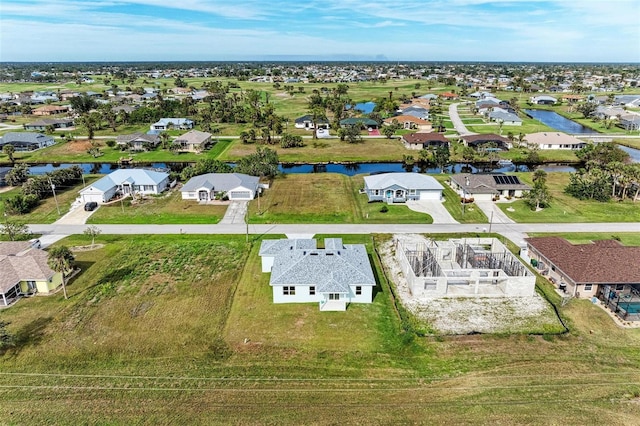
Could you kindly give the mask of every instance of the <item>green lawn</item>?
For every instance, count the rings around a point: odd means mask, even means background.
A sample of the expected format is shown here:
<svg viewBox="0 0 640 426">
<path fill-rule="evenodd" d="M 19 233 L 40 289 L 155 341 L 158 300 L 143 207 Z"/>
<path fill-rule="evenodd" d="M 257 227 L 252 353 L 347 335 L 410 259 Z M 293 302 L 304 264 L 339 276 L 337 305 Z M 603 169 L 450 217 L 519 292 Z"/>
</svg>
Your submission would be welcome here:
<svg viewBox="0 0 640 426">
<path fill-rule="evenodd" d="M 365 139 L 361 142 L 352 144 L 335 138 L 329 139 L 304 139 L 305 147 L 284 149 L 277 145 L 269 147 L 277 151 L 280 161 L 287 163 L 327 162 L 398 161 L 402 161 L 403 155 L 416 153 L 405 148 L 399 140 L 383 138 L 377 139 Z M 244 144 L 236 139 L 230 149 L 220 156 L 220 160 L 234 161 L 255 151 L 256 147 L 252 144 Z"/>
<path fill-rule="evenodd" d="M 60 186 L 56 187 L 56 194 L 58 206 L 60 210 L 60 214 L 58 214 L 58 209 L 56 206 L 56 201 L 53 196 L 41 200 L 39 204 L 34 210 L 27 214 L 12 216 L 16 219 L 26 223 L 53 223 L 69 211 L 71 204 L 75 201 L 78 196 L 79 191 L 85 186 L 81 183 L 76 185 L 68 187 L 64 187 Z M 4 215 L 4 204 L 2 200 L 22 193 L 21 188 L 14 188 L 9 191 L 0 193 L 0 214 Z M 93 175 L 85 175 L 85 182 L 89 184 L 99 178 L 99 176 Z"/>
<path fill-rule="evenodd" d="M 538 212 L 533 211 L 521 200 L 510 203 L 499 203 L 498 206 L 511 218 L 517 222 L 530 223 L 560 222 L 564 223 L 577 222 L 640 222 L 640 213 L 639 204 L 631 201 L 618 202 L 614 201 L 604 203 L 595 201 L 581 201 L 563 192 L 569 181 L 569 173 L 548 173 L 547 185 L 553 198 L 550 206 Z M 517 174 L 525 183 L 532 184 L 532 175 L 528 173 Z M 508 210 L 510 208 L 515 211 Z"/>
<path fill-rule="evenodd" d="M 243 236 L 180 235 L 126 236 L 101 235 L 96 242 L 105 247 L 75 254 L 83 272 L 68 285 L 70 299 L 66 301 L 60 295 L 25 299 L 0 313 L 0 320 L 9 322 L 8 331 L 17 337 L 17 347 L 0 354 L 0 414 L 6 424 L 157 424 L 312 424 L 323 423 L 360 424 L 365 417 L 372 424 L 416 424 L 425 422 L 440 424 L 593 424 L 635 424 L 640 414 L 640 352 L 640 330 L 619 329 L 604 312 L 589 301 L 575 300 L 560 308 L 572 331 L 563 336 L 491 335 L 419 338 L 402 333 L 383 274 L 376 272 L 380 287 L 372 305 L 352 306 L 345 312 L 320 312 L 316 305 L 271 305 L 268 275 L 261 273 L 257 254 L 258 240 L 247 246 Z M 365 242 L 379 271 L 369 236 L 345 236 L 345 243 Z M 88 244 L 87 236 L 75 236 L 62 242 L 70 246 Z"/>
<path fill-rule="evenodd" d="M 94 214 L 88 219 L 87 223 L 96 224 L 212 224 L 220 222 L 228 205 L 202 205 L 194 201 L 182 200 L 180 191 L 174 189 L 167 193 L 157 196 L 150 196 L 145 198 L 140 202 L 132 204 L 131 199 L 127 199 L 122 203 L 100 206 Z"/>
<path fill-rule="evenodd" d="M 461 223 L 487 223 L 488 219 L 481 209 L 476 207 L 475 203 L 467 204 L 463 206 L 460 201 L 460 196 L 445 182 L 449 179 L 449 175 L 438 174 L 434 176 L 443 186 L 444 205 L 445 207 L 455 220 Z"/>
<path fill-rule="evenodd" d="M 363 186 L 363 176 L 350 177 L 342 174 L 326 173 L 316 174 L 290 174 L 276 178 L 260 199 L 251 202 L 249 208 L 249 223 L 432 223 L 432 218 L 428 215 L 412 211 L 404 205 L 387 205 L 383 203 L 368 203 L 365 195 L 357 193 Z M 387 206 L 388 212 L 380 212 L 383 206 Z"/>
</svg>

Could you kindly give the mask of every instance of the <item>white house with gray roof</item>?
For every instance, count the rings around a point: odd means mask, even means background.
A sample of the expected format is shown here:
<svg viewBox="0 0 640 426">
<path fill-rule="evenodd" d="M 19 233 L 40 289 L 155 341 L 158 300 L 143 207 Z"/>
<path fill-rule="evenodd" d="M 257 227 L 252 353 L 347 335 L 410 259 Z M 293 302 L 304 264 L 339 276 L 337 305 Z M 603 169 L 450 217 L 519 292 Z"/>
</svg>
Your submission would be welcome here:
<svg viewBox="0 0 640 426">
<path fill-rule="evenodd" d="M 205 202 L 226 196 L 230 201 L 241 200 L 250 200 L 254 199 L 258 191 L 259 183 L 260 178 L 240 173 L 211 173 L 197 176 L 196 176 L 187 181 L 181 189 L 182 200 L 195 200 L 201 202 Z"/>
<path fill-rule="evenodd" d="M 121 169 L 115 171 L 93 183 L 80 191 L 80 197 L 83 203 L 90 202 L 104 203 L 110 200 L 119 193 L 124 196 L 135 193 L 139 194 L 156 195 L 162 193 L 169 185 L 169 175 L 166 173 L 143 169 Z"/>
<path fill-rule="evenodd" d="M 54 138 L 50 136 L 33 132 L 9 132 L 0 137 L 0 148 L 6 145 L 12 145 L 16 151 L 31 151 L 47 147 L 55 144 Z"/>
<path fill-rule="evenodd" d="M 340 238 L 325 238 L 323 248 L 317 248 L 315 240 L 263 240 L 260 250 L 260 255 L 263 260 L 263 272 L 271 272 L 270 283 L 273 293 L 273 303 L 319 303 L 320 311 L 345 311 L 348 303 L 372 303 L 373 293 L 376 283 L 365 246 L 361 244 L 344 244 Z"/>
<path fill-rule="evenodd" d="M 430 176 L 417 173 L 385 173 L 372 175 L 364 177 L 364 192 L 367 194 L 369 201 L 383 201 L 387 203 L 392 203 L 405 202 L 408 200 L 441 200 L 443 187 L 436 179 Z"/>
</svg>

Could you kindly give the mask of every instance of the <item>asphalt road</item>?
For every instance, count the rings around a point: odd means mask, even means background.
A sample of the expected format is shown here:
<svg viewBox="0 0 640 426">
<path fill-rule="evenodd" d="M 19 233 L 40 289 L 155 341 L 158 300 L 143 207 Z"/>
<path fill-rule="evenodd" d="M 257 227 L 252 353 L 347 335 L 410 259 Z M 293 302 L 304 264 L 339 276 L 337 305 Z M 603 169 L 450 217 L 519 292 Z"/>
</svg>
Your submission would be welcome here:
<svg viewBox="0 0 640 426">
<path fill-rule="evenodd" d="M 230 224 L 200 225 L 185 224 L 157 225 L 95 225 L 105 234 L 243 234 L 247 233 L 260 235 L 267 234 L 357 234 L 384 233 L 443 233 L 486 232 L 490 231 L 505 234 L 514 233 L 591 232 L 613 233 L 630 232 L 640 232 L 640 223 L 544 223 L 530 224 L 516 223 L 512 224 L 500 223 L 488 224 L 480 224 L 286 224 L 260 225 Z M 33 233 L 45 235 L 61 235 L 82 234 L 87 225 L 41 224 L 32 224 L 28 227 Z"/>
</svg>

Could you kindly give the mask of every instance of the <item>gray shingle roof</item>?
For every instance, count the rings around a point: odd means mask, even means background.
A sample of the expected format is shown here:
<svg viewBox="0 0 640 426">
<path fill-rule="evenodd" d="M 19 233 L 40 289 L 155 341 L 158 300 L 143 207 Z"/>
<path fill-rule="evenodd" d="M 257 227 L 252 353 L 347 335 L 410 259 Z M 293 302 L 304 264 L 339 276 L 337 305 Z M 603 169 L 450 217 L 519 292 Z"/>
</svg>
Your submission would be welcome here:
<svg viewBox="0 0 640 426">
<path fill-rule="evenodd" d="M 166 173 L 142 169 L 121 169 L 115 171 L 93 183 L 89 186 L 104 192 L 126 181 L 128 181 L 137 185 L 158 185 L 170 176 Z"/>
<path fill-rule="evenodd" d="M 394 185 L 397 185 L 405 189 L 428 190 L 442 190 L 443 188 L 441 184 L 433 177 L 417 173 L 384 173 L 364 177 L 365 185 L 368 189 L 384 189 Z"/>
<path fill-rule="evenodd" d="M 341 239 L 327 239 L 325 243 L 326 249 L 287 248 L 287 246 L 276 255 L 273 266 L 270 285 L 317 285 L 320 292 L 334 292 L 343 293 L 348 291 L 350 285 L 375 286 L 375 280 L 366 250 L 364 245 L 343 245 Z"/>
<path fill-rule="evenodd" d="M 227 191 L 241 186 L 256 191 L 260 178 L 240 173 L 210 173 L 193 177 L 185 183 L 180 192 L 187 192 L 194 191 L 200 188 L 214 189 L 217 191 Z"/>
<path fill-rule="evenodd" d="M 38 133 L 30 132 L 9 132 L 4 134 L 2 138 L 2 144 L 8 144 L 18 142 L 24 143 L 41 144 L 46 144 L 46 141 L 53 141 L 52 137 Z"/>
<path fill-rule="evenodd" d="M 481 193 L 494 193 L 498 190 L 530 190 L 531 187 L 520 182 L 517 176 L 507 175 L 516 179 L 518 183 L 497 184 L 493 176 L 506 176 L 502 173 L 480 174 L 472 174 L 464 173 L 451 176 L 451 180 L 460 186 L 465 188 L 465 190 L 468 194 Z M 468 178 L 469 185 L 466 184 Z"/>
</svg>

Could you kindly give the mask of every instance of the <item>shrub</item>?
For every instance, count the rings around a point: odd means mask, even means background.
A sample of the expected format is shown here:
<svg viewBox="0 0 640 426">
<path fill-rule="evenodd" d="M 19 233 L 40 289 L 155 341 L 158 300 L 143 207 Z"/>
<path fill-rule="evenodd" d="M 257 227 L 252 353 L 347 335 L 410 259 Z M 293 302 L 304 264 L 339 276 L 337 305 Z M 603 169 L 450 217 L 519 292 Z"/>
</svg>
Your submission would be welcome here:
<svg viewBox="0 0 640 426">
<path fill-rule="evenodd" d="M 116 145 L 116 141 L 112 139 L 110 139 L 105 142 L 108 147 L 112 148 Z"/>
<path fill-rule="evenodd" d="M 383 205 L 380 209 L 379 211 L 382 213 L 384 213 L 388 212 L 388 207 L 385 205 Z"/>
</svg>

